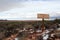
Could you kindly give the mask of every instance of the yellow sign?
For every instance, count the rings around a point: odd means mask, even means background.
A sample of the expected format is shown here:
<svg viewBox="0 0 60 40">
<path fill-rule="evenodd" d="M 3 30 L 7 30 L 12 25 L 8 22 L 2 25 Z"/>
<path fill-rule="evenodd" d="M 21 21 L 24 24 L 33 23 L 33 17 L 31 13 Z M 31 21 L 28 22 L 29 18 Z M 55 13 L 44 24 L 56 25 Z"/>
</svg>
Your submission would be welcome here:
<svg viewBox="0 0 60 40">
<path fill-rule="evenodd" d="M 37 18 L 42 18 L 49 19 L 49 14 L 37 14 Z"/>
</svg>

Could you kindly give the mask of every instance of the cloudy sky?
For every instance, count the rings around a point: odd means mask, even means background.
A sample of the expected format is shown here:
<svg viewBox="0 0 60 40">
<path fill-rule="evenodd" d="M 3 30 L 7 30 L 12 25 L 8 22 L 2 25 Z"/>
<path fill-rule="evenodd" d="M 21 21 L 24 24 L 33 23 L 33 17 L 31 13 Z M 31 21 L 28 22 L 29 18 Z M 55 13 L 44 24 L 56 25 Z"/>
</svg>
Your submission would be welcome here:
<svg viewBox="0 0 60 40">
<path fill-rule="evenodd" d="M 50 15 L 50 19 L 51 17 L 52 19 L 58 17 L 56 18 L 60 18 L 60 0 L 0 0 L 0 19 L 4 19 L 13 20 L 33 20 L 37 19 L 37 14 L 40 13 L 41 14 L 42 13 L 49 14 Z"/>
</svg>

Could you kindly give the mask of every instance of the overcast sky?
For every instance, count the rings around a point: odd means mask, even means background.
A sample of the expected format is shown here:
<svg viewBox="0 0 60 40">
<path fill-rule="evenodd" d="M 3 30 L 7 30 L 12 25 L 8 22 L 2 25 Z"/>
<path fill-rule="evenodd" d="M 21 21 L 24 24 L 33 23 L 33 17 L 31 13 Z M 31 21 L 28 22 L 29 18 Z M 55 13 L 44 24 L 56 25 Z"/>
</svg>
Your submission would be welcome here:
<svg viewBox="0 0 60 40">
<path fill-rule="evenodd" d="M 0 0 L 0 19 L 4 19 L 13 20 L 33 20 L 37 19 L 37 14 L 40 13 L 41 14 L 42 13 L 49 14 L 51 18 L 53 17 L 57 18 L 56 17 L 60 18 L 60 0 Z"/>
</svg>

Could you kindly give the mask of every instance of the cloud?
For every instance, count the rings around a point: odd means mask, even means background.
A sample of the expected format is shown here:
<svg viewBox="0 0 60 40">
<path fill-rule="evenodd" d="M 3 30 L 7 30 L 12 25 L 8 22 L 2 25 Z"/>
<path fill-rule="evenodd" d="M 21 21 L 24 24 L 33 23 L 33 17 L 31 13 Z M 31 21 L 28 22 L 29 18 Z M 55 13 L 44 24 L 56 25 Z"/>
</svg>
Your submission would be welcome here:
<svg viewBox="0 0 60 40">
<path fill-rule="evenodd" d="M 32 1 L 20 2 L 16 1 L 18 2 L 14 1 L 12 3 L 8 1 L 10 3 L 2 5 L 0 8 L 2 8 L 0 10 L 0 12 L 1 10 L 0 15 L 1 13 L 0 18 L 5 19 L 18 19 L 22 20 L 27 19 L 37 19 L 37 13 L 46 13 L 50 14 L 51 17 L 54 17 L 55 14 L 59 12 L 60 12 L 60 6 L 60 2 L 56 2 L 50 1 L 52 2 L 48 1 L 50 2 L 44 1 Z M 60 15 L 60 13 L 59 14 L 55 16 L 55 17 Z"/>
<path fill-rule="evenodd" d="M 20 8 L 26 6 L 24 4 L 26 4 L 25 2 L 32 2 L 32 1 L 36 1 L 37 2 L 39 1 L 39 2 L 45 2 L 50 0 L 0 0 L 0 11 L 6 11 L 12 9 L 12 8 L 17 8 L 20 7 Z M 29 3 L 27 4 L 28 7 Z M 34 2 L 33 2 L 34 3 Z M 32 3 L 31 4 L 32 4 Z M 48 3 L 49 4 L 49 3 Z M 53 3 L 52 4 L 53 4 Z M 44 7 L 43 7 L 44 8 Z"/>
<path fill-rule="evenodd" d="M 23 7 L 25 5 L 21 4 L 21 2 L 20 1 L 12 0 L 0 0 L 0 13 L 2 11 L 6 11 L 11 9 L 14 8 L 19 7 Z"/>
</svg>

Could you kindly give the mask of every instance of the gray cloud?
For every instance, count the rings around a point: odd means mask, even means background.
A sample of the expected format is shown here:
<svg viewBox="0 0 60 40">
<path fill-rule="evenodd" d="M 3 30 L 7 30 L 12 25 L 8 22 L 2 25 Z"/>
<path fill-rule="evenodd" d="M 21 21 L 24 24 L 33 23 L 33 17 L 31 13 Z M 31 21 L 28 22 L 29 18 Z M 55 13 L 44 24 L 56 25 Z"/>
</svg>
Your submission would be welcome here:
<svg viewBox="0 0 60 40">
<path fill-rule="evenodd" d="M 21 2 L 14 0 L 0 0 L 0 11 L 4 11 L 17 7 L 23 7 L 25 5 L 21 4 Z"/>
<path fill-rule="evenodd" d="M 2 19 L 22 19 L 23 20 L 23 19 L 36 19 L 36 15 L 37 13 L 44 12 L 44 13 L 48 13 L 48 12 L 60 12 L 60 2 L 51 2 L 49 1 L 49 2 L 45 2 L 45 1 L 36 1 L 36 0 L 34 0 L 33 2 L 26 0 L 25 1 L 28 1 L 28 2 L 24 2 L 24 0 L 15 0 L 15 1 L 14 0 L 3 0 L 3 1 L 0 1 L 0 18 L 2 18 Z M 57 17 L 52 13 L 49 14 L 52 15 L 54 17 Z M 60 16 L 60 13 L 57 15 L 58 18 Z M 2 14 L 2 13 L 4 13 Z M 3 11 L 3 12 L 2 12 Z M 55 13 L 56 14 L 56 13 Z"/>
<path fill-rule="evenodd" d="M 25 6 L 21 3 L 23 2 L 24 4 L 24 1 L 54 1 L 54 0 L 0 0 L 0 13 L 2 11 L 6 11 L 10 9 L 14 8 L 18 7 L 16 8 L 20 7 L 24 7 Z M 56 0 L 55 1 L 59 1 L 60 0 Z"/>
</svg>

